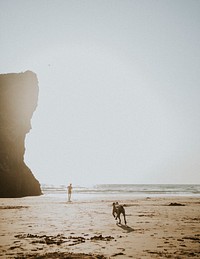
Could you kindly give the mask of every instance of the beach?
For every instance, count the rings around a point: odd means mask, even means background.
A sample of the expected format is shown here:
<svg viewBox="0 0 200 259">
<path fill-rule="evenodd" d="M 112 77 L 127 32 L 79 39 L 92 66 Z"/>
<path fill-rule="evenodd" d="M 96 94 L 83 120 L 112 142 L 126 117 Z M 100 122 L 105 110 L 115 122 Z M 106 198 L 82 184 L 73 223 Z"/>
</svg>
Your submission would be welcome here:
<svg viewBox="0 0 200 259">
<path fill-rule="evenodd" d="M 0 199 L 0 258 L 103 258 L 173 258 L 200 258 L 200 198 L 193 196 L 131 197 L 100 197 L 89 199 L 72 199 L 72 202 L 67 202 L 67 197 L 60 198 L 55 196 L 42 195 L 42 196 L 11 199 Z M 112 201 L 117 201 L 124 206 L 126 213 L 127 225 L 124 225 L 123 217 L 121 217 L 123 224 L 119 225 L 112 215 Z"/>
</svg>

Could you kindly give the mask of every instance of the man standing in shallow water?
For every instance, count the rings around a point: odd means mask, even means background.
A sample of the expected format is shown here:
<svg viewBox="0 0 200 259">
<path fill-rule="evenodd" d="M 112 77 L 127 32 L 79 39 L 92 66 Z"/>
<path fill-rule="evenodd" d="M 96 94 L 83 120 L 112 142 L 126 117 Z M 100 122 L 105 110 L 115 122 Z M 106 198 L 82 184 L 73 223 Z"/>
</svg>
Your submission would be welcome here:
<svg viewBox="0 0 200 259">
<path fill-rule="evenodd" d="M 71 200 L 72 188 L 72 184 L 70 183 L 71 184 L 67 187 L 68 191 L 68 202 L 72 201 Z"/>
</svg>

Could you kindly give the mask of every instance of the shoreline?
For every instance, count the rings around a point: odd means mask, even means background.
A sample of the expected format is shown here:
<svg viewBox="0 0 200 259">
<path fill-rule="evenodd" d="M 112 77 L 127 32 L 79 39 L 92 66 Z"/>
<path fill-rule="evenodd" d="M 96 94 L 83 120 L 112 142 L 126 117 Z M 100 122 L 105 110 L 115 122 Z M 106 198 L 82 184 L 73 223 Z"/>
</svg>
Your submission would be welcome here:
<svg viewBox="0 0 200 259">
<path fill-rule="evenodd" d="M 67 254 L 73 258 L 142 258 L 200 258 L 200 197 L 192 196 L 182 196 L 142 197 L 132 196 L 126 197 L 120 196 L 93 197 L 89 199 L 76 199 L 72 195 L 72 202 L 67 202 L 67 196 L 62 198 L 58 197 L 51 197 L 44 195 L 35 197 L 0 199 L 0 222 L 1 226 L 0 241 L 0 258 L 34 258 L 65 258 Z M 111 214 L 113 201 L 118 201 L 125 206 L 127 221 L 127 226 L 125 226 L 122 218 L 122 225 L 117 225 L 115 220 Z"/>
</svg>

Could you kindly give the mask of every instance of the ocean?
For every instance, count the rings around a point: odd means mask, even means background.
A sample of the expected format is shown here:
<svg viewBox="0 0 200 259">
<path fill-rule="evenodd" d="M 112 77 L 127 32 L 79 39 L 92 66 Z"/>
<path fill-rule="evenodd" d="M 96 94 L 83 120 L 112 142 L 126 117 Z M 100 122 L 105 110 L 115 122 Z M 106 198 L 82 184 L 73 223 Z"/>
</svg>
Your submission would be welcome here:
<svg viewBox="0 0 200 259">
<path fill-rule="evenodd" d="M 128 198 L 135 197 L 149 197 L 172 196 L 191 196 L 200 197 L 200 185 L 194 184 L 100 184 L 98 185 L 90 186 L 86 187 L 82 186 L 73 186 L 73 199 L 90 199 L 111 197 L 130 197 Z M 42 184 L 42 190 L 43 194 L 47 196 L 58 197 L 62 197 L 62 198 L 66 197 L 67 193 L 67 186 L 63 185 L 58 186 Z"/>
</svg>

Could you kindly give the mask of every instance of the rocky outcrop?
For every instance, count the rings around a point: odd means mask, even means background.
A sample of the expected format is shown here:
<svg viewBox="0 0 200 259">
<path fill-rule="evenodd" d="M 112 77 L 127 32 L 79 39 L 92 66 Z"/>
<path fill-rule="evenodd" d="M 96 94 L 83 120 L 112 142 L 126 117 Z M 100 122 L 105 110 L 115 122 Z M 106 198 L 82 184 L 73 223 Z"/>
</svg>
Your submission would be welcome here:
<svg viewBox="0 0 200 259">
<path fill-rule="evenodd" d="M 40 195 L 41 193 L 40 185 L 33 175 L 31 171 L 24 162 L 25 144 L 25 137 L 31 128 L 31 119 L 37 105 L 38 97 L 38 82 L 36 74 L 30 71 L 25 71 L 27 72 L 16 74 L 18 73 L 4 74 L 0 75 L 0 197 L 22 197 L 27 196 Z"/>
</svg>

